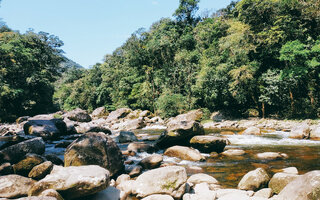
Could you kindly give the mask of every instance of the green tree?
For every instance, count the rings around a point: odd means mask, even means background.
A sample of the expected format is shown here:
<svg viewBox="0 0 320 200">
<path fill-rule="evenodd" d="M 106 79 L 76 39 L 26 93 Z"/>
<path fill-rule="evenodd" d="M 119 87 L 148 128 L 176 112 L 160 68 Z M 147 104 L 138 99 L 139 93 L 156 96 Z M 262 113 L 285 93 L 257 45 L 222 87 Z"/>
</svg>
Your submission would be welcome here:
<svg viewBox="0 0 320 200">
<path fill-rule="evenodd" d="M 178 21 L 184 22 L 190 25 L 195 25 L 193 24 L 197 22 L 196 12 L 197 12 L 199 8 L 198 3 L 201 1 L 199 0 L 180 0 L 179 6 L 178 8 L 173 15 L 174 16 L 176 17 Z"/>
</svg>

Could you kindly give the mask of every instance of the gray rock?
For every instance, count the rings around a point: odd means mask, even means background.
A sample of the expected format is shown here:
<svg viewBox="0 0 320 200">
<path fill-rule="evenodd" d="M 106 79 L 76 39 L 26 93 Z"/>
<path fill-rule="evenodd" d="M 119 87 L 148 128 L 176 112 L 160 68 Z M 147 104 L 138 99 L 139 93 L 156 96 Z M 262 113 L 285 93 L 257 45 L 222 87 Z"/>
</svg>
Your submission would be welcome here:
<svg viewBox="0 0 320 200">
<path fill-rule="evenodd" d="M 27 196 L 29 190 L 33 185 L 35 182 L 34 180 L 17 175 L 8 175 L 6 176 L 0 176 L 0 198 L 16 198 L 20 197 Z"/>
<path fill-rule="evenodd" d="M 87 112 L 88 111 L 83 110 L 79 108 L 76 109 L 71 111 L 66 114 L 67 118 L 73 121 L 82 122 L 90 122 L 92 120 L 90 116 Z"/>
<path fill-rule="evenodd" d="M 167 124 L 167 131 L 160 136 L 156 143 L 161 148 L 165 148 L 176 145 L 190 145 L 190 141 L 192 137 L 199 135 L 204 135 L 204 130 L 202 125 L 198 122 L 192 119 L 199 118 L 194 116 L 194 114 L 185 113 L 187 114 L 179 115 L 174 118 L 170 119 L 168 123 Z"/>
<path fill-rule="evenodd" d="M 227 144 L 230 143 L 226 138 L 217 137 L 213 136 L 194 136 L 190 141 L 191 146 L 205 153 L 215 152 L 219 153 L 223 152 L 224 149 Z"/>
<path fill-rule="evenodd" d="M 129 176 L 131 177 L 135 177 L 141 174 L 143 169 L 142 167 L 138 165 L 139 166 L 136 166 L 130 171 Z"/>
<path fill-rule="evenodd" d="M 59 191 L 63 198 L 68 199 L 74 199 L 85 196 L 93 194 L 103 190 L 109 186 L 109 172 L 105 169 L 101 167 L 94 165 L 87 165 L 89 166 L 67 167 L 54 166 L 50 174 L 40 181 L 33 185 L 28 194 L 30 196 L 36 196 L 40 194 L 49 188 Z"/>
<path fill-rule="evenodd" d="M 96 118 L 105 117 L 109 115 L 109 112 L 104 108 L 106 107 L 99 107 L 95 109 L 91 114 L 91 116 Z"/>
<path fill-rule="evenodd" d="M 146 172 L 142 174 L 137 178 L 133 187 L 133 193 L 140 197 L 144 197 L 155 194 L 167 194 L 177 199 L 181 198 L 185 191 L 187 176 L 185 168 L 176 166 L 168 166 L 170 167 L 165 167 L 151 170 Z"/>
<path fill-rule="evenodd" d="M 179 158 L 183 160 L 198 161 L 204 161 L 205 159 L 205 157 L 197 150 L 189 147 L 179 146 L 175 146 L 168 148 L 164 153 L 164 155 L 171 157 L 175 157 Z"/>
<path fill-rule="evenodd" d="M 118 120 L 118 119 L 126 117 L 131 111 L 132 113 L 132 110 L 127 108 L 121 108 L 119 109 L 118 109 L 110 113 L 107 119 L 107 121 L 112 121 L 110 122 L 114 121 Z"/>
<path fill-rule="evenodd" d="M 52 115 L 38 115 L 33 117 L 28 119 L 28 120 L 24 125 L 23 127 L 25 134 L 30 135 L 41 137 L 46 140 L 49 140 L 56 139 L 59 137 L 67 134 L 67 128 L 66 123 L 62 120 L 64 119 L 57 119 Z"/>
<path fill-rule="evenodd" d="M 271 179 L 269 183 L 269 188 L 271 188 L 272 189 L 274 193 L 279 194 L 286 185 L 297 178 L 299 175 L 284 173 L 276 173 Z"/>
<path fill-rule="evenodd" d="M 137 141 L 138 140 L 134 133 L 130 131 L 120 131 L 120 133 L 118 137 L 119 144 L 120 143 L 124 143 Z"/>
<path fill-rule="evenodd" d="M 12 163 L 16 163 L 25 157 L 26 154 L 31 153 L 42 155 L 45 151 L 45 144 L 42 138 L 40 137 L 38 137 L 36 138 L 24 141 L 14 145 L 8 147 L 0 151 L 0 155 L 1 153 L 3 156 L 3 161 L 6 162 Z"/>
<path fill-rule="evenodd" d="M 107 135 L 103 133 L 87 133 L 82 136 L 73 142 L 66 150 L 64 156 L 65 162 L 65 166 L 73 166 L 92 165 L 92 164 L 101 166 L 109 170 L 111 177 L 119 173 L 124 170 L 124 166 L 122 154 L 119 148 L 116 143 L 112 139 L 112 138 Z"/>
<path fill-rule="evenodd" d="M 128 145 L 127 150 L 130 152 L 142 152 L 153 153 L 157 150 L 156 149 L 153 145 L 143 142 L 133 142 Z"/>
<path fill-rule="evenodd" d="M 133 130 L 140 129 L 145 127 L 145 124 L 143 118 L 137 118 L 135 119 L 125 119 L 125 120 L 118 123 L 113 124 L 111 128 L 111 129 L 116 130 Z"/>
<path fill-rule="evenodd" d="M 238 189 L 243 190 L 251 190 L 256 191 L 263 187 L 267 185 L 270 179 L 269 175 L 267 173 L 264 169 L 260 168 L 256 168 L 258 169 L 251 171 L 244 175 L 244 176 L 241 180 L 238 185 Z"/>
</svg>

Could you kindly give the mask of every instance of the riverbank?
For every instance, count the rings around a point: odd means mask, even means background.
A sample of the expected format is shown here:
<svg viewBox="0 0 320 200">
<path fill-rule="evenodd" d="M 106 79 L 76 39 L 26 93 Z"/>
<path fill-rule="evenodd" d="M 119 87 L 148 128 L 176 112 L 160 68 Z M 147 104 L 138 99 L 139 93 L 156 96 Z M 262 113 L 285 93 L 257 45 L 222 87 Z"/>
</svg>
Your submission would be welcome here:
<svg viewBox="0 0 320 200">
<path fill-rule="evenodd" d="M 320 142 L 304 138 L 307 129 L 309 134 L 319 126 L 319 121 L 288 121 L 252 119 L 248 120 L 212 122 L 198 123 L 202 116 L 200 109 L 165 120 L 147 111 L 134 111 L 124 108 L 110 113 L 103 111 L 89 114 L 81 109 L 70 112 L 19 118 L 16 124 L 1 126 L 0 149 L 0 179 L 10 184 L 0 184 L 0 197 L 12 199 L 27 196 L 34 196 L 33 199 L 53 198 L 58 199 L 102 199 L 121 200 L 142 199 L 146 200 L 179 199 L 188 200 L 215 199 L 220 200 L 243 199 L 258 200 L 277 199 L 282 200 L 288 193 L 280 194 L 290 182 L 280 182 L 284 180 L 304 179 L 310 173 L 318 177 L 316 170 L 319 168 Z M 305 188 L 296 196 L 308 194 L 310 188 Z M 290 137 L 301 129 L 302 131 L 298 138 Z M 255 183 L 251 178 L 260 180 Z M 295 168 L 287 172 L 288 167 Z M 318 180 L 313 180 L 309 184 L 313 184 Z M 278 176 L 285 177 L 279 181 Z"/>
</svg>

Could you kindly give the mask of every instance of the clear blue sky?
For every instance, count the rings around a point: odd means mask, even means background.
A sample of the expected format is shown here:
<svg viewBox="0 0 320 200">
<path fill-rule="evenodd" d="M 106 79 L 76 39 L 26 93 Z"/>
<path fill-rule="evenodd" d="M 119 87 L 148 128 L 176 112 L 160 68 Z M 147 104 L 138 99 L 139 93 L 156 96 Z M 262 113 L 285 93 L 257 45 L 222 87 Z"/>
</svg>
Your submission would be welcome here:
<svg viewBox="0 0 320 200">
<path fill-rule="evenodd" d="M 102 62 L 105 55 L 111 53 L 118 47 L 122 45 L 131 34 L 140 28 L 144 28 L 148 29 L 152 24 L 164 17 L 171 17 L 179 4 L 179 0 L 76 0 L 2 0 L 0 6 L 0 17 L 9 27 L 22 33 L 31 28 L 36 32 L 43 31 L 58 36 L 64 43 L 63 49 L 66 56 L 85 67 L 91 66 L 98 62 Z M 199 13 L 208 10 L 215 11 L 229 4 L 232 0 L 201 0 Z"/>
</svg>

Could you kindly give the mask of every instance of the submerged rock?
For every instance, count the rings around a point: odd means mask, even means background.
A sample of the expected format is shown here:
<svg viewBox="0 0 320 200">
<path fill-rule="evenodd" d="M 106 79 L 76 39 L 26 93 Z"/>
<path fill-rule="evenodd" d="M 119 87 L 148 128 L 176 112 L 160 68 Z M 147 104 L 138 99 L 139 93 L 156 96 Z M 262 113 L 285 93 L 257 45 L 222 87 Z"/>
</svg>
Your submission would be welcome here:
<svg viewBox="0 0 320 200">
<path fill-rule="evenodd" d="M 229 156 L 240 156 L 245 154 L 245 151 L 240 149 L 229 149 L 226 151 L 222 152 L 222 155 Z"/>
<path fill-rule="evenodd" d="M 191 146 L 205 153 L 215 152 L 219 153 L 223 152 L 224 149 L 227 144 L 230 143 L 226 138 L 217 137 L 213 136 L 194 136 L 190 141 Z"/>
<path fill-rule="evenodd" d="M 64 155 L 65 161 L 65 166 L 71 166 L 94 165 L 98 165 L 105 168 L 109 170 L 111 177 L 119 173 L 124 170 L 124 166 L 122 154 L 119 148 L 116 143 L 112 139 L 112 138 L 107 135 L 103 133 L 87 133 L 82 136 L 73 142 L 66 150 Z"/>
<path fill-rule="evenodd" d="M 49 188 L 57 191 L 66 199 L 74 199 L 85 196 L 93 194 L 103 190 L 109 186 L 109 172 L 105 169 L 101 167 L 94 165 L 87 165 L 89 166 L 67 167 L 54 166 L 50 174 L 40 181 L 33 185 L 29 192 L 29 196 L 36 196 L 40 194 Z"/>
<path fill-rule="evenodd" d="M 32 179 L 17 175 L 9 175 L 5 176 L 0 176 L 0 198 L 16 198 L 20 197 L 27 196 L 29 190 L 33 185 L 36 181 L 32 180 Z"/>
<path fill-rule="evenodd" d="M 175 146 L 168 148 L 164 153 L 164 155 L 172 157 L 176 157 L 182 159 L 182 160 L 199 161 L 204 161 L 205 159 L 205 157 L 201 155 L 201 153 L 197 150 L 189 147 L 179 146 Z"/>
<path fill-rule="evenodd" d="M 130 152 L 141 152 L 154 153 L 156 151 L 156 147 L 153 147 L 155 146 L 144 142 L 133 142 L 128 145 L 127 150 Z"/>
<path fill-rule="evenodd" d="M 260 168 L 256 168 L 258 169 L 251 171 L 244 175 L 238 185 L 238 189 L 245 190 L 251 190 L 255 191 L 260 189 L 267 185 L 270 179 L 269 175 L 267 173 L 264 169 Z"/>
<path fill-rule="evenodd" d="M 142 174 L 136 179 L 133 190 L 133 194 L 137 194 L 138 197 L 144 197 L 155 194 L 167 194 L 177 199 L 181 198 L 185 191 L 187 176 L 185 168 L 177 166 L 168 166 L 170 167 L 165 167 L 151 170 L 146 172 Z"/>
</svg>

